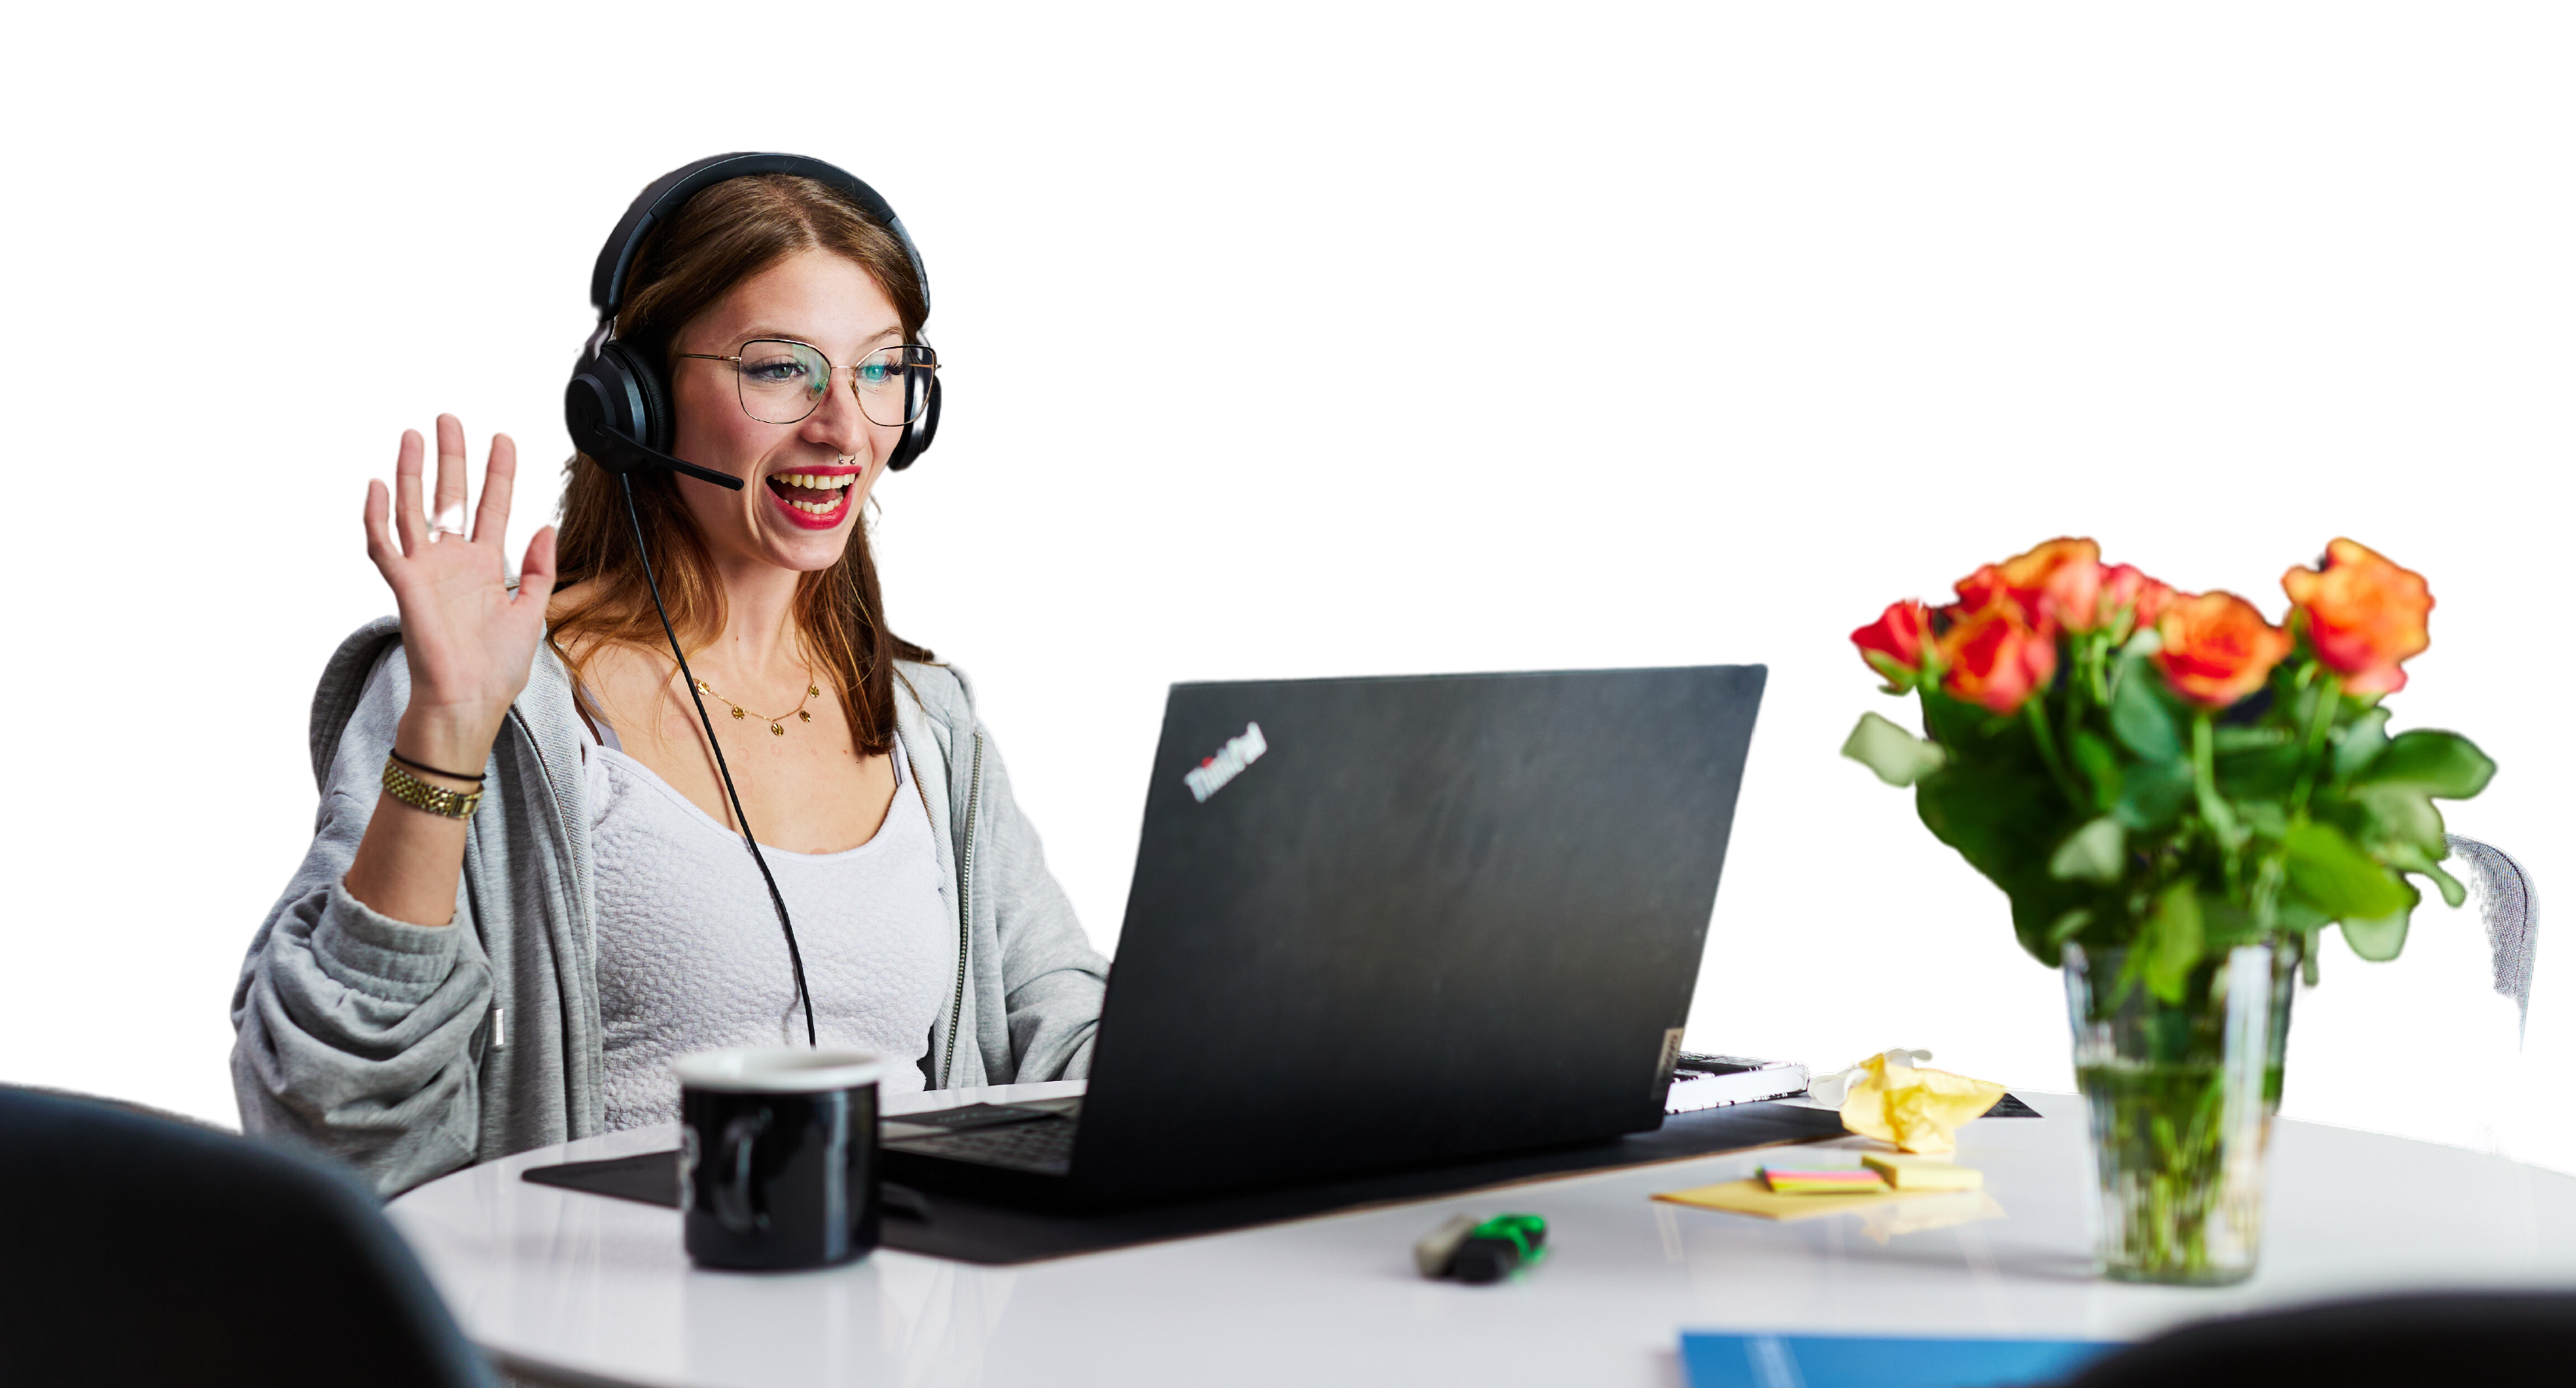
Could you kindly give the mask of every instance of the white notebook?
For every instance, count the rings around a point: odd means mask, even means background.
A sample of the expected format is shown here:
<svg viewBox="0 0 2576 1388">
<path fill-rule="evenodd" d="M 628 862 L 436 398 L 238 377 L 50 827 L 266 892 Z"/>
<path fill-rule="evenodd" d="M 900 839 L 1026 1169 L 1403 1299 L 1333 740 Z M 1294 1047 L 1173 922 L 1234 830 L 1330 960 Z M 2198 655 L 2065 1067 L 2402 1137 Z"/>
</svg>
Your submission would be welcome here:
<svg viewBox="0 0 2576 1388">
<path fill-rule="evenodd" d="M 1683 1113 L 1736 1104 L 1778 1099 L 1806 1092 L 1809 1074 L 1804 1066 L 1789 1062 L 1683 1052 L 1666 1099 L 1666 1113 Z"/>
</svg>

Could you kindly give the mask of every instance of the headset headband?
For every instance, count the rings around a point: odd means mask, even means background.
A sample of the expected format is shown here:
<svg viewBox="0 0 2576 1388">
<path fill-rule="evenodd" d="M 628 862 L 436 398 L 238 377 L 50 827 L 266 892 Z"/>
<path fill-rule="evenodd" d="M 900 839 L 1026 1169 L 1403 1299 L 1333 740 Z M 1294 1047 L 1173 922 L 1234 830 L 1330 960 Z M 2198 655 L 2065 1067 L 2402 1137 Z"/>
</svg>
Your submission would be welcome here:
<svg viewBox="0 0 2576 1388">
<path fill-rule="evenodd" d="M 926 314 L 929 302 L 928 278 L 919 251 L 889 204 L 866 183 L 829 163 L 798 155 L 742 152 L 716 156 L 689 164 L 660 178 L 639 194 L 603 247 L 593 272 L 592 301 L 606 323 L 620 306 L 632 259 L 650 229 L 705 187 L 728 179 L 761 174 L 785 174 L 815 179 L 852 200 L 864 214 L 887 228 L 901 245 L 921 289 Z"/>
</svg>

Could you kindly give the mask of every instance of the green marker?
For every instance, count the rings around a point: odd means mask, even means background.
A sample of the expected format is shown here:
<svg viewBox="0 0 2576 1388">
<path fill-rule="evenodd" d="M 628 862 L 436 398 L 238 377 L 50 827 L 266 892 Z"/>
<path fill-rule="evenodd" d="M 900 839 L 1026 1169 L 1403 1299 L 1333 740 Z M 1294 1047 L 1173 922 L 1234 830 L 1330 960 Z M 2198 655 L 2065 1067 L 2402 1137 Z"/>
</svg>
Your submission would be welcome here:
<svg viewBox="0 0 2576 1388">
<path fill-rule="evenodd" d="M 1504 1214 L 1480 1221 L 1469 1215 L 1455 1216 L 1416 1245 L 1417 1268 L 1427 1277 L 1446 1278 L 1476 1284 L 1494 1283 L 1517 1269 L 1534 1264 L 1544 1256 L 1546 1222 L 1535 1214 Z"/>
</svg>

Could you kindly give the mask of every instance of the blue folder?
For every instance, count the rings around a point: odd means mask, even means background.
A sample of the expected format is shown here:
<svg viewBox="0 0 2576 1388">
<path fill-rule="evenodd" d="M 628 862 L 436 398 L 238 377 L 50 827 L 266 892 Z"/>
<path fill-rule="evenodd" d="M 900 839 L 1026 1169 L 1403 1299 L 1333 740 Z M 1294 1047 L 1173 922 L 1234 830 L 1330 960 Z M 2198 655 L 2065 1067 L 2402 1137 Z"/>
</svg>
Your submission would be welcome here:
<svg viewBox="0 0 2576 1388">
<path fill-rule="evenodd" d="M 2089 1361 L 2119 1347 L 2115 1343 L 2092 1341 L 1743 1334 L 1684 1332 L 1680 1352 L 1690 1388 L 1948 1388 L 2003 1388 L 2050 1383 L 2070 1375 Z"/>
</svg>

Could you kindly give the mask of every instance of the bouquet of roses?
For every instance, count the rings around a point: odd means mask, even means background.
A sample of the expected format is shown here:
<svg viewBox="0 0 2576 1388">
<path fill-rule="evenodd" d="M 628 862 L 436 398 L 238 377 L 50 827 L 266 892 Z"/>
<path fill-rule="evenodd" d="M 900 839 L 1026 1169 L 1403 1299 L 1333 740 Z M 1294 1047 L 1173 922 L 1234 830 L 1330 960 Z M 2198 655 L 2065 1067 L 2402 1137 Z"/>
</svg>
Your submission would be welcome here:
<svg viewBox="0 0 2576 1388">
<path fill-rule="evenodd" d="M 2183 594 L 2128 565 L 2104 566 L 2092 539 L 2057 539 L 1959 581 L 1952 605 L 1899 601 L 1852 638 L 1891 694 L 1920 696 L 1925 738 L 1866 713 L 1842 750 L 1895 786 L 1914 786 L 1923 823 L 2010 896 L 2017 938 L 2037 959 L 2055 966 L 2068 942 L 2130 951 L 2134 970 L 2155 996 L 2178 999 L 2195 969 L 2236 945 L 2263 942 L 2297 952 L 2313 984 L 2318 932 L 2338 922 L 2356 955 L 2381 961 L 2399 954 L 2422 878 L 2456 907 L 2465 891 L 2439 864 L 2449 851 L 2435 798 L 2469 798 L 2485 787 L 2495 767 L 2470 741 L 2449 732 L 2389 732 L 2384 697 L 2405 686 L 2404 662 L 2427 648 L 2431 597 L 2425 580 L 2350 539 L 2335 539 L 2316 568 L 2290 568 L 2283 580 L 2291 608 L 2277 627 L 2245 599 L 2223 592 Z"/>
</svg>

